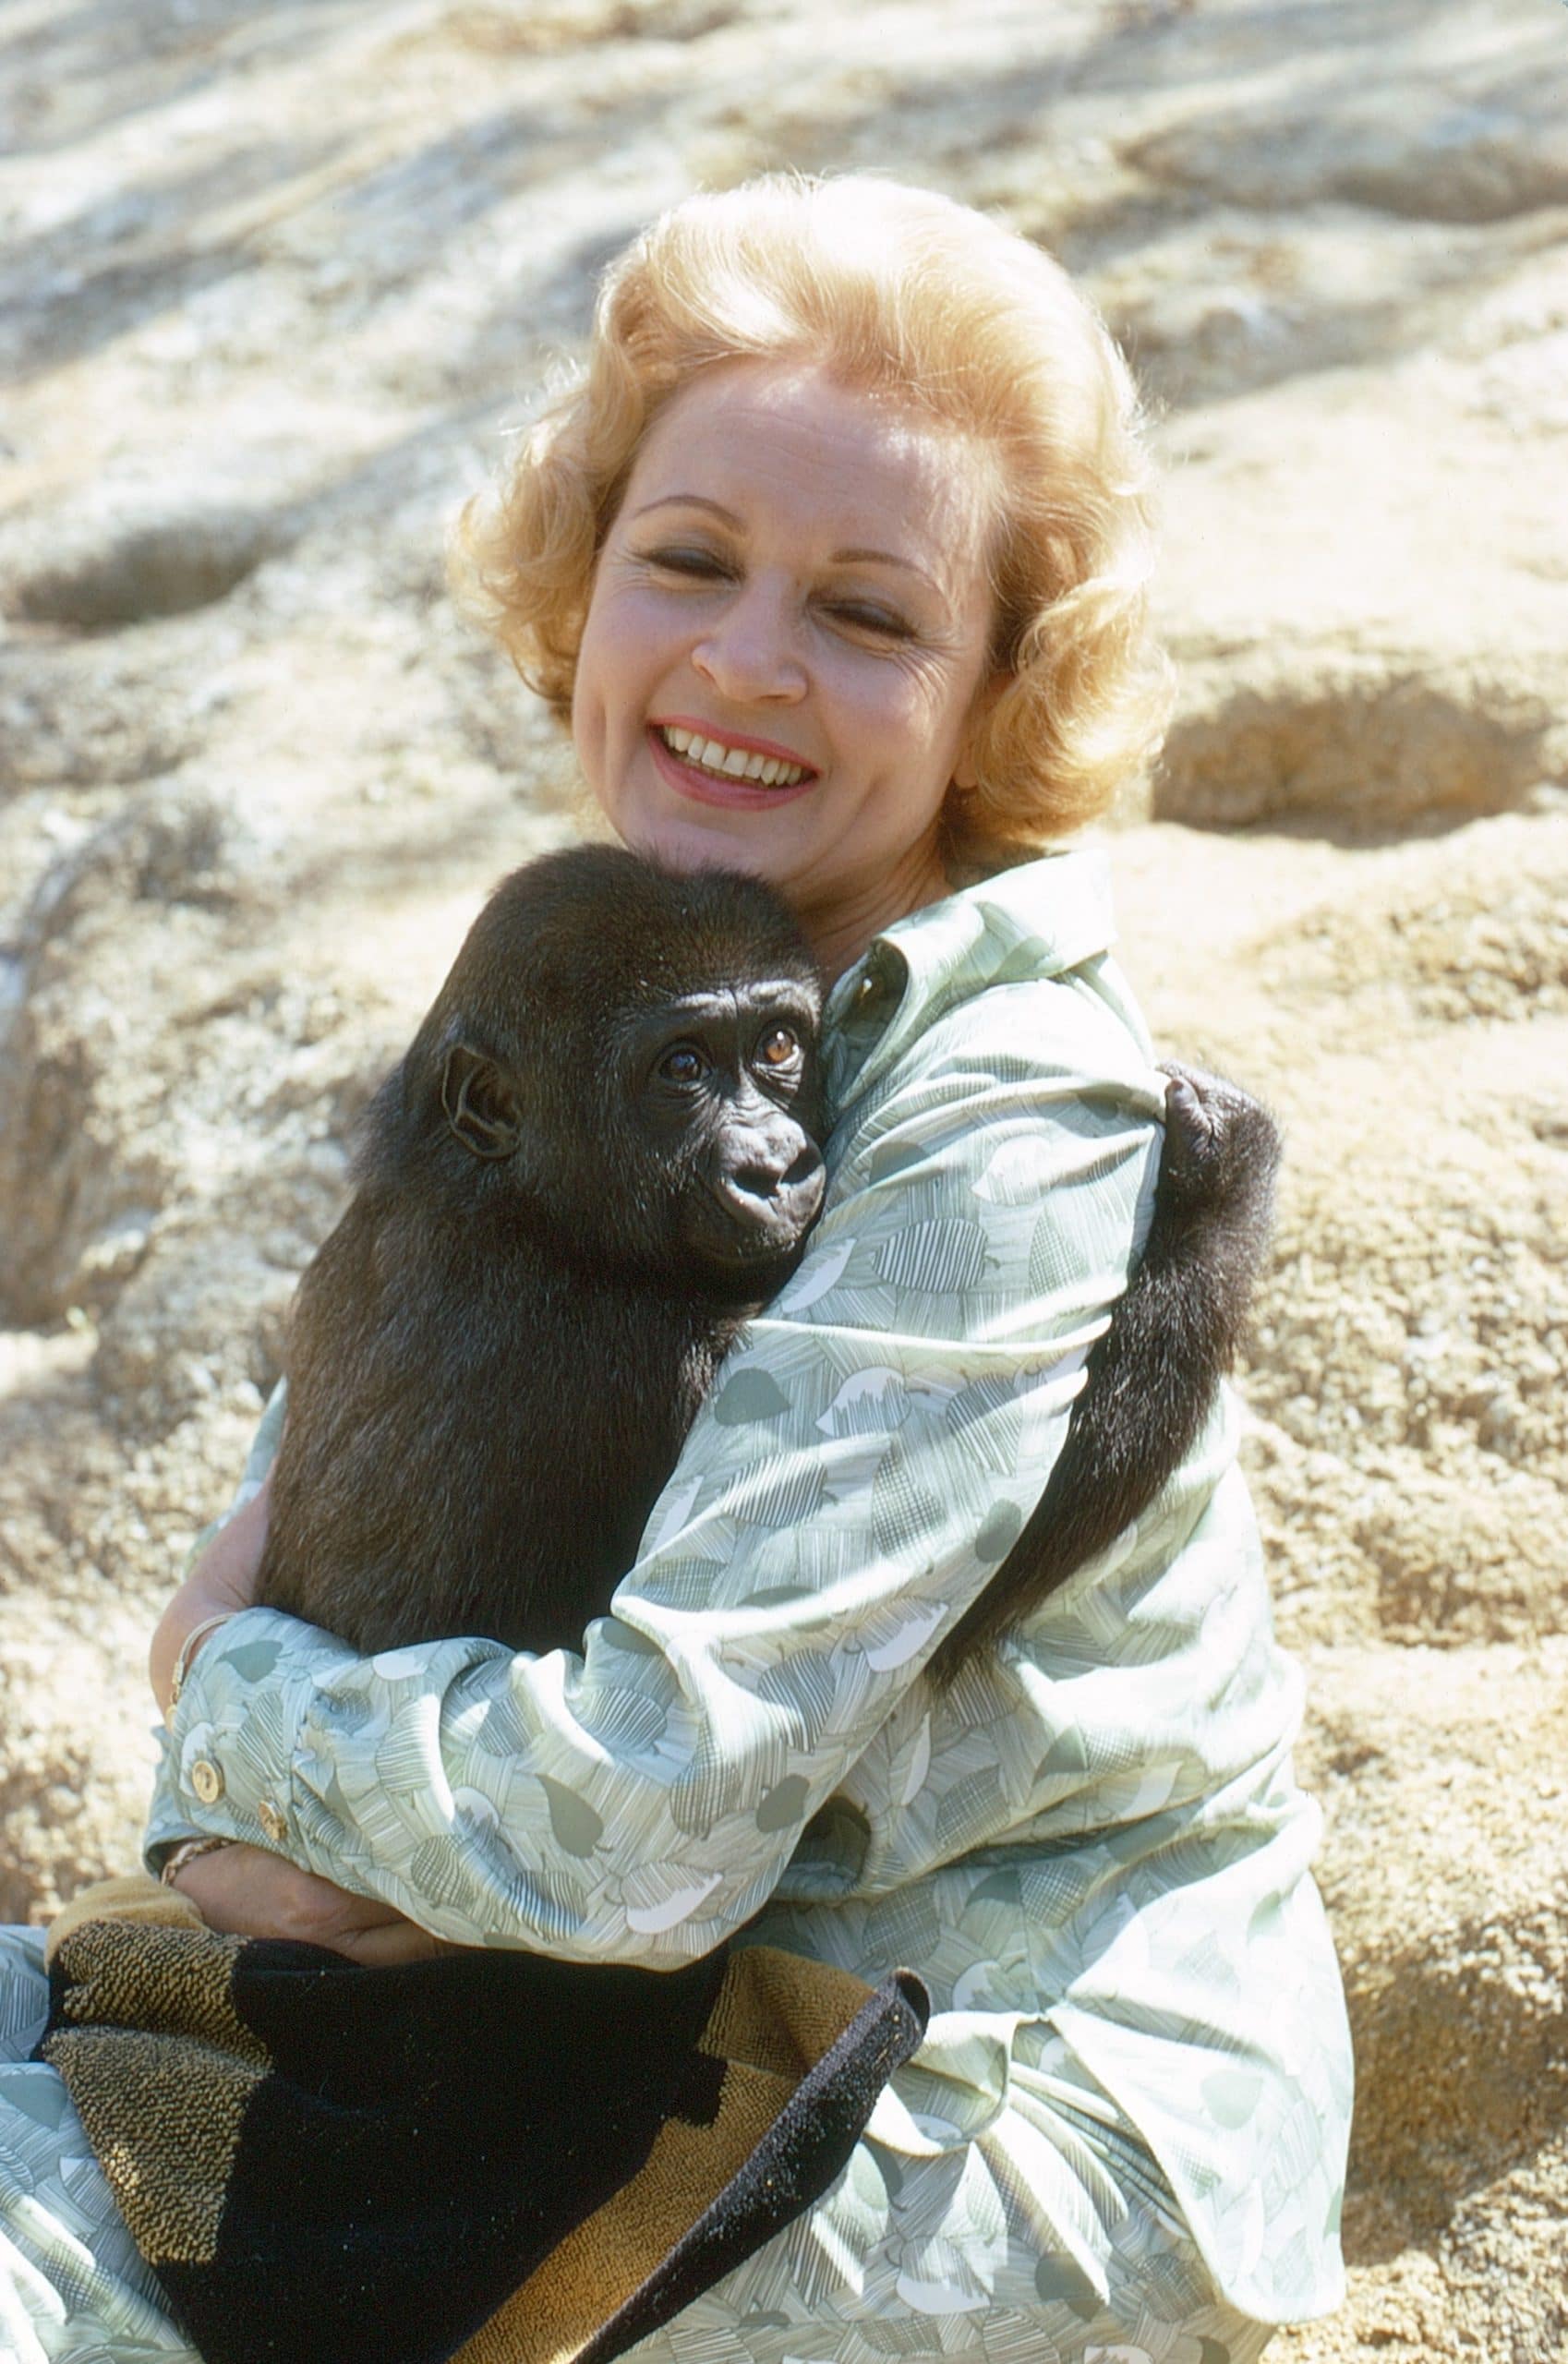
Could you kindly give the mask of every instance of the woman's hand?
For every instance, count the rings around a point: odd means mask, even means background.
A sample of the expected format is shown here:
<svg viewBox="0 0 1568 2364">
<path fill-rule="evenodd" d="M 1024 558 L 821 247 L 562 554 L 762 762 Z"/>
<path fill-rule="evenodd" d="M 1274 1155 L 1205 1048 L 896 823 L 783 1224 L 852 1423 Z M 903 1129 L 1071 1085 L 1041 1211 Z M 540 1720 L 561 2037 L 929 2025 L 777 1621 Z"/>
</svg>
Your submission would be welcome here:
<svg viewBox="0 0 1568 2364">
<path fill-rule="evenodd" d="M 194 1857 L 177 1875 L 173 1885 L 196 1906 L 211 1929 L 223 1934 L 287 1939 L 328 1948 L 364 1966 L 383 1966 L 430 1958 L 455 1948 L 427 1932 L 386 1903 L 352 1894 L 265 1850 L 239 1842 Z"/>
<path fill-rule="evenodd" d="M 271 1475 L 256 1497 L 230 1520 L 201 1553 L 166 1608 L 151 1640 L 149 1666 L 151 1685 L 161 1711 L 167 1718 L 175 1668 L 187 1637 L 197 1625 L 212 1617 L 232 1613 L 252 1605 L 268 1529 Z"/>
<path fill-rule="evenodd" d="M 380 1966 L 431 1958 L 451 1948 L 389 1905 L 353 1894 L 264 1849 L 236 1842 L 193 1858 L 176 1876 L 174 1885 L 196 1905 L 209 1927 L 220 1933 L 295 1940 L 330 1948 L 362 1965 Z M 187 1637 L 202 1622 L 252 1606 L 268 1529 L 270 1478 L 257 1496 L 229 1521 L 198 1559 L 164 1611 L 151 1643 L 149 1671 L 160 1708 L 167 1715 L 175 1664 Z"/>
</svg>

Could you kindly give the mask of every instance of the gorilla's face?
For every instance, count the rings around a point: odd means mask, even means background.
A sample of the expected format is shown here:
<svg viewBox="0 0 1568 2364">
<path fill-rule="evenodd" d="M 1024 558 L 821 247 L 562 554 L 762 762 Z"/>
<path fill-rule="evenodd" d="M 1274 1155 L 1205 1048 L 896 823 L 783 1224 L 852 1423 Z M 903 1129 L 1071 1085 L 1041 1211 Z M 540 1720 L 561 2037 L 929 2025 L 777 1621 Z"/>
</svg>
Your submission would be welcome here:
<svg viewBox="0 0 1568 2364">
<path fill-rule="evenodd" d="M 550 1239 L 579 1266 L 641 1273 L 730 1304 L 761 1302 L 783 1284 L 823 1203 L 825 1110 L 820 1055 L 821 982 L 802 933 L 778 893 L 747 874 L 658 871 L 618 848 L 567 849 L 524 866 L 501 884 L 475 923 L 397 1077 L 378 1101 L 390 1171 L 423 1173 L 446 1218 L 481 1218 Z"/>
<path fill-rule="evenodd" d="M 813 1132 L 821 1121 L 815 1067 L 815 1009 L 796 983 L 781 978 L 683 995 L 628 1031 L 623 1048 L 624 1092 L 647 1173 L 657 1177 L 679 1241 L 718 1285 L 734 1284 L 745 1294 L 779 1285 L 821 1208 L 826 1182 L 824 1162 Z"/>
</svg>

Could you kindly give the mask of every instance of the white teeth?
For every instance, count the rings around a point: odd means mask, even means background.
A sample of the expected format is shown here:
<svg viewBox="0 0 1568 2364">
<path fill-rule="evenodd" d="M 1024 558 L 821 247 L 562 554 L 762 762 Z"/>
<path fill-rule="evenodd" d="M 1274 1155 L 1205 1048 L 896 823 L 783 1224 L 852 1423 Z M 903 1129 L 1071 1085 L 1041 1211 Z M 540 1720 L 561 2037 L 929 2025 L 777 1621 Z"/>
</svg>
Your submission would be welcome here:
<svg viewBox="0 0 1568 2364">
<path fill-rule="evenodd" d="M 807 776 L 805 767 L 719 742 L 680 728 L 660 726 L 660 734 L 668 747 L 692 765 L 724 778 L 747 778 L 763 785 L 794 785 Z"/>
</svg>

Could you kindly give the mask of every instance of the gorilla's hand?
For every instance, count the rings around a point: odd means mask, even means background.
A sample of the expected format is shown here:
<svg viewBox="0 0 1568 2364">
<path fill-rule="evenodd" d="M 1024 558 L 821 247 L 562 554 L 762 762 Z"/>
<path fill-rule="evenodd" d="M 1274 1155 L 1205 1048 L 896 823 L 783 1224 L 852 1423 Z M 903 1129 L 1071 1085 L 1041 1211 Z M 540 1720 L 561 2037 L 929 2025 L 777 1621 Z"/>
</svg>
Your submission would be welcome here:
<svg viewBox="0 0 1568 2364">
<path fill-rule="evenodd" d="M 1201 1210 L 1212 1223 L 1228 1222 L 1245 1230 L 1248 1246 L 1260 1255 L 1272 1215 L 1272 1190 L 1280 1156 L 1279 1136 L 1267 1110 L 1241 1086 L 1179 1061 L 1164 1061 L 1160 1070 L 1168 1077 L 1164 1139 L 1158 1185 L 1159 1195 L 1171 1210 Z"/>
</svg>

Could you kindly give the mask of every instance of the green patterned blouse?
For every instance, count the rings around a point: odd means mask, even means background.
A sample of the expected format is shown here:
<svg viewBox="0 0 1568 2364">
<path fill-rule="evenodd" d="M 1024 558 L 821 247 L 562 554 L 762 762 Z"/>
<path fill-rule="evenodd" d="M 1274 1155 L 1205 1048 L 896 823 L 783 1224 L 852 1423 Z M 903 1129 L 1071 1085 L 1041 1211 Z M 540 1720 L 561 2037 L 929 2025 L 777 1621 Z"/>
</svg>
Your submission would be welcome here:
<svg viewBox="0 0 1568 2364">
<path fill-rule="evenodd" d="M 891 927 L 835 988 L 828 1009 L 829 1194 L 805 1262 L 731 1353 L 650 1521 L 639 1558 L 577 1654 L 513 1655 L 490 1641 L 444 1640 L 358 1660 L 340 1643 L 272 1610 L 247 1611 L 199 1653 L 172 1724 L 147 1847 L 199 1827 L 275 1846 L 345 1888 L 383 1897 L 449 1938 L 658 1966 L 695 1956 L 742 1928 L 874 1975 L 907 1961 L 933 1988 L 933 2033 L 886 2112 L 966 2129 L 1005 2105 L 1009 2062 L 1048 2030 L 1112 2096 L 1162 2166 L 1221 2292 L 1246 2314 L 1278 2322 L 1321 2313 L 1342 2294 L 1336 2225 L 1350 2104 L 1349 2049 L 1334 1956 L 1309 1869 L 1320 1822 L 1290 1772 L 1300 1678 L 1276 1647 L 1229 1400 L 1150 1512 L 1002 1644 L 938 1691 L 922 1670 L 1001 1558 L 1039 1495 L 1083 1373 L 1148 1224 L 1164 1090 L 1142 1024 L 1114 963 L 1104 858 L 1075 849 L 975 886 Z M 282 1419 L 273 1405 L 247 1476 L 259 1484 Z"/>
</svg>

